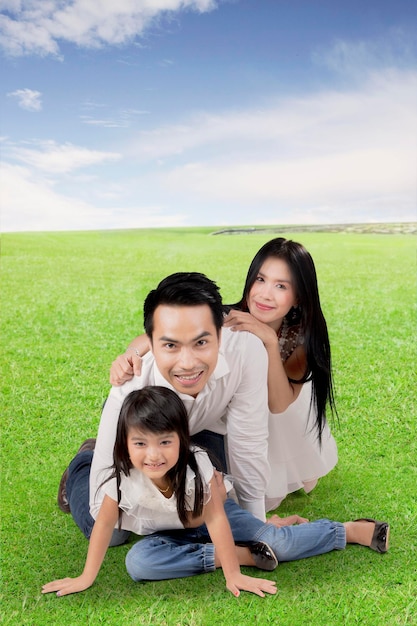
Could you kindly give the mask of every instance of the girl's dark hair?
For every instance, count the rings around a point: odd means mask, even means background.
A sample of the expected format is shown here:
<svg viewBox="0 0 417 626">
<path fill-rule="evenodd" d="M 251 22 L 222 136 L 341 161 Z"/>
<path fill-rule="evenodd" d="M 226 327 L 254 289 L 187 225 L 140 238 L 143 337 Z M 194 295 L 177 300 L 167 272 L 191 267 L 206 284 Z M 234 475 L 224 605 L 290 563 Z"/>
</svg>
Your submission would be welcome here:
<svg viewBox="0 0 417 626">
<path fill-rule="evenodd" d="M 311 379 L 313 392 L 312 399 L 316 415 L 316 426 L 320 441 L 322 432 L 326 422 L 326 408 L 328 404 L 332 413 L 337 416 L 332 375 L 330 344 L 326 321 L 321 308 L 316 271 L 312 257 L 302 244 L 280 237 L 271 240 L 262 246 L 251 262 L 246 279 L 241 300 L 230 307 L 248 311 L 248 296 L 263 264 L 269 257 L 281 259 L 287 263 L 293 280 L 295 294 L 297 301 L 297 307 L 293 307 L 286 316 L 288 325 L 300 324 L 300 329 L 304 336 L 304 347 L 306 355 L 307 367 L 303 377 L 299 380 L 289 379 L 295 383 L 303 383 Z"/>
<path fill-rule="evenodd" d="M 150 386 L 132 392 L 127 395 L 122 405 L 117 426 L 117 430 L 113 456 L 113 472 L 111 478 L 116 478 L 118 493 L 118 500 L 120 504 L 120 485 L 122 472 L 128 477 L 133 466 L 129 457 L 127 443 L 129 430 L 135 429 L 156 434 L 160 433 L 173 432 L 177 433 L 180 443 L 178 462 L 166 475 L 176 496 L 178 516 L 182 523 L 186 523 L 188 511 L 185 489 L 187 465 L 195 472 L 195 494 L 192 514 L 194 518 L 202 514 L 203 506 L 203 485 L 197 462 L 193 453 L 190 449 L 190 437 L 187 413 L 183 403 L 176 393 L 171 390 L 161 386 Z M 119 528 L 121 520 L 121 511 L 119 517 Z"/>
</svg>

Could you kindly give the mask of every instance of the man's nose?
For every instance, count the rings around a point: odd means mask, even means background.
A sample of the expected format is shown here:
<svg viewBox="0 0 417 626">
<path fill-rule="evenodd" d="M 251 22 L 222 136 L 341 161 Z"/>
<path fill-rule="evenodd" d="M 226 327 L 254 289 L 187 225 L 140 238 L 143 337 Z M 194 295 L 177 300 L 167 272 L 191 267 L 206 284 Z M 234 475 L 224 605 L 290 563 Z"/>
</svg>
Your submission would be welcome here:
<svg viewBox="0 0 417 626">
<path fill-rule="evenodd" d="M 180 362 L 181 366 L 185 369 L 191 370 L 194 367 L 195 359 L 193 351 L 191 348 L 183 348 L 181 351 L 180 358 Z"/>
</svg>

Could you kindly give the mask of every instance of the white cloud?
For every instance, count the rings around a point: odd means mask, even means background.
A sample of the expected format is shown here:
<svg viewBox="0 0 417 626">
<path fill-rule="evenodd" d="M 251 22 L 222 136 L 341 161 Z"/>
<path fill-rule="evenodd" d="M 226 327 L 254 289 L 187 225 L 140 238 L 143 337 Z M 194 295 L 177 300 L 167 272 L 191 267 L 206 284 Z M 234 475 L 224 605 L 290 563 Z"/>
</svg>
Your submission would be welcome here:
<svg viewBox="0 0 417 626">
<path fill-rule="evenodd" d="M 95 206 L 83 201 L 76 197 L 66 196 L 55 191 L 52 185 L 36 176 L 27 168 L 5 164 L 1 171 L 2 205 L 1 224 L 3 232 L 33 231 L 76 230 L 88 230 L 100 228 L 127 228 L 170 226 L 181 226 L 184 222 L 184 216 L 180 214 L 171 215 L 167 216 L 163 208 L 157 205 L 134 206 L 128 210 L 124 207 L 114 207 L 110 209 L 105 207 Z"/>
<path fill-rule="evenodd" d="M 108 161 L 116 161 L 120 159 L 121 155 L 117 153 L 93 150 L 83 147 L 73 145 L 68 143 L 60 145 L 53 141 L 46 141 L 40 143 L 38 148 L 12 147 L 11 153 L 15 159 L 26 164 L 31 166 L 36 169 L 42 170 L 50 174 L 60 174 Z"/>
<path fill-rule="evenodd" d="M 59 41 L 67 41 L 83 47 L 99 47 L 105 44 L 113 45 L 126 43 L 141 35 L 156 19 L 164 14 L 188 9 L 203 12 L 209 11 L 215 8 L 216 4 L 214 0 L 134 0 L 120 0 L 113 2 L 106 0 L 74 0 L 64 3 L 59 0 L 50 0 L 44 3 L 37 0 L 23 0 L 16 2 L 8 1 L 0 3 L 0 7 L 6 9 L 10 15 L 0 15 L 0 44 L 8 54 L 17 56 L 26 54 L 59 55 Z"/>
<path fill-rule="evenodd" d="M 30 111 L 41 111 L 42 107 L 41 92 L 26 88 L 24 89 L 20 89 L 13 92 L 9 92 L 6 96 L 16 98 L 18 101 L 18 105 L 23 109 Z"/>
</svg>

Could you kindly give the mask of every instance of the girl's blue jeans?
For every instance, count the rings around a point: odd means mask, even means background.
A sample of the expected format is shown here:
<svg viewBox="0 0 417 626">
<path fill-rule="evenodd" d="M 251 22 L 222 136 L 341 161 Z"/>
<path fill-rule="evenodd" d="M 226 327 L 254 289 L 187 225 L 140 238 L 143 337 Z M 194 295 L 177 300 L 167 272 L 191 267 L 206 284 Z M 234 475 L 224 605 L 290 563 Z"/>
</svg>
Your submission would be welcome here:
<svg viewBox="0 0 417 626">
<path fill-rule="evenodd" d="M 144 537 L 131 548 L 126 557 L 126 565 L 129 575 L 135 580 L 158 580 L 185 577 L 215 570 L 214 551 L 206 526 L 202 524 L 199 528 L 158 532 Z M 225 509 L 235 542 L 239 543 L 263 541 L 270 546 L 279 561 L 291 561 L 318 555 L 334 550 L 344 549 L 346 544 L 346 534 L 343 524 L 325 519 L 299 525 L 279 528 L 263 522 L 238 506 L 234 500 L 228 498 L 225 503 Z M 89 511 L 89 476 L 93 451 L 84 451 L 75 457 L 69 467 L 66 489 L 72 516 L 84 535 L 89 539 L 95 522 Z M 131 532 L 114 530 L 111 545 L 115 546 L 126 542 Z"/>
<path fill-rule="evenodd" d="M 134 581 L 151 580 L 158 580 L 185 577 L 215 570 L 214 551 L 206 526 L 203 525 L 195 529 L 159 532 L 146 536 L 135 544 L 126 556 L 126 565 L 128 573 Z M 279 561 L 291 561 L 318 555 L 334 550 L 344 549 L 346 545 L 346 533 L 343 524 L 324 519 L 309 523 L 279 528 L 262 522 L 247 511 L 240 508 L 233 499 L 228 498 L 225 503 L 225 509 L 235 542 L 265 542 L 271 547 Z"/>
</svg>

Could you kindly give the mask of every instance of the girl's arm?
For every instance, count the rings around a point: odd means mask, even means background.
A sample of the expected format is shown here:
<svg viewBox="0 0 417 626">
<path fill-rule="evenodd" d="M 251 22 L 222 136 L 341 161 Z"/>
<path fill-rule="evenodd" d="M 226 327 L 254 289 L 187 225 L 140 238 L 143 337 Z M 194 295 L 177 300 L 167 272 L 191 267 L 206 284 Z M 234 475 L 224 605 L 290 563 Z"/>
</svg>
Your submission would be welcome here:
<svg viewBox="0 0 417 626">
<path fill-rule="evenodd" d="M 276 593 L 276 585 L 275 581 L 250 577 L 241 573 L 235 545 L 231 529 L 224 508 L 223 501 L 214 475 L 210 483 L 211 491 L 211 498 L 208 503 L 204 506 L 203 517 L 215 548 L 215 555 L 221 566 L 226 580 L 226 588 L 237 597 L 240 595 L 240 590 L 249 591 L 264 598 L 265 592 L 273 594 Z"/>
<path fill-rule="evenodd" d="M 302 385 L 290 382 L 289 378 L 299 379 L 304 375 L 306 364 L 305 354 L 302 346 L 298 346 L 288 360 L 283 365 L 279 349 L 278 337 L 274 329 L 259 321 L 249 313 L 236 310 L 231 310 L 225 320 L 224 325 L 234 331 L 248 331 L 259 337 L 264 344 L 268 355 L 268 401 L 270 413 L 280 413 L 286 410 L 291 403 L 295 401 L 301 391 Z"/>
<path fill-rule="evenodd" d="M 106 495 L 101 506 L 99 513 L 95 522 L 91 536 L 85 565 L 83 573 L 76 578 L 67 578 L 51 582 L 42 586 L 42 593 L 58 592 L 55 595 L 62 596 L 83 591 L 88 588 L 94 583 L 99 571 L 111 539 L 112 533 L 118 518 L 118 504 Z"/>
<path fill-rule="evenodd" d="M 129 345 L 124 354 L 118 356 L 112 364 L 110 371 L 110 384 L 114 386 L 119 386 L 131 379 L 134 375 L 138 377 L 141 373 L 142 360 L 141 357 L 145 355 L 150 349 L 149 339 L 145 333 L 135 338 Z"/>
</svg>

